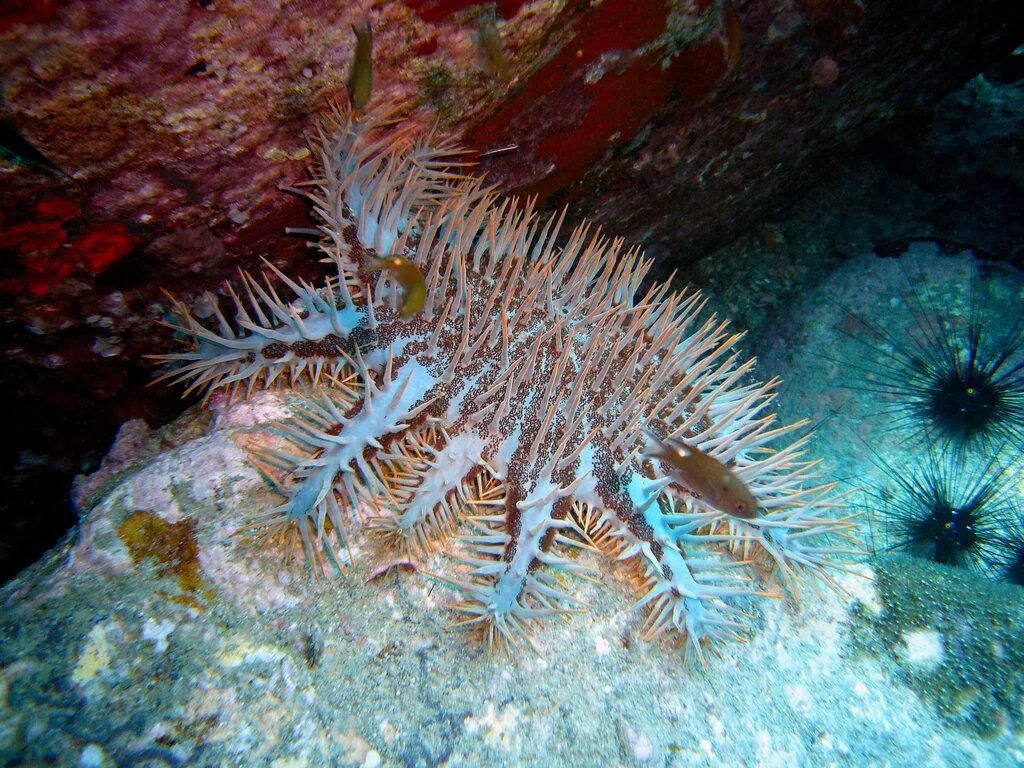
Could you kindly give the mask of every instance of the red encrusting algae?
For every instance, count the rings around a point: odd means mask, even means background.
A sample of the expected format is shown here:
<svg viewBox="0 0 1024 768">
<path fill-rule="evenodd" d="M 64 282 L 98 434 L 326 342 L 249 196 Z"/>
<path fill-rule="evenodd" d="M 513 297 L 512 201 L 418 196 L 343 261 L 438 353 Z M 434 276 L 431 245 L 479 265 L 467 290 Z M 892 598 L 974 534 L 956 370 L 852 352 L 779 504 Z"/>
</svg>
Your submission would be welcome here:
<svg viewBox="0 0 1024 768">
<path fill-rule="evenodd" d="M 502 179 L 513 191 L 539 195 L 542 202 L 580 178 L 608 149 L 628 143 L 656 111 L 674 96 L 697 101 L 727 74 L 720 43 L 712 39 L 696 43 L 674 56 L 667 67 L 663 64 L 670 55 L 663 43 L 669 10 L 663 0 L 642 0 L 638 3 L 610 0 L 581 13 L 575 7 L 565 13 L 576 13 L 576 35 L 547 63 L 531 75 L 501 110 L 469 132 L 469 142 L 485 150 L 515 144 L 518 151 L 486 158 L 482 166 L 488 173 Z"/>
<path fill-rule="evenodd" d="M 0 280 L 0 293 L 11 295 L 27 294 L 39 298 L 46 296 L 57 286 L 73 275 L 87 272 L 93 276 L 99 275 L 125 256 L 143 241 L 131 233 L 123 223 L 115 221 L 95 221 L 76 231 L 76 221 L 82 212 L 78 203 L 70 199 L 57 197 L 43 200 L 36 204 L 31 219 L 0 230 L 0 250 L 17 252 L 21 273 Z"/>
</svg>

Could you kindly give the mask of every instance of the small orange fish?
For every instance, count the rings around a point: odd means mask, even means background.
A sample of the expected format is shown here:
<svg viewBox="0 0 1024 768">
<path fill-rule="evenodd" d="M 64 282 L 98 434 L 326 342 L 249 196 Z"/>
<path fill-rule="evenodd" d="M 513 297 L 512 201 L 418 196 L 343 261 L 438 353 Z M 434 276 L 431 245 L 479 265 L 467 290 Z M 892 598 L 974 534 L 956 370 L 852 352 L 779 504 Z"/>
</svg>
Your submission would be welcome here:
<svg viewBox="0 0 1024 768">
<path fill-rule="evenodd" d="M 726 61 L 730 71 L 734 70 L 739 64 L 740 50 L 742 39 L 742 29 L 739 17 L 730 0 L 722 0 L 720 7 L 720 22 L 725 45 Z"/>
<path fill-rule="evenodd" d="M 678 440 L 665 441 L 648 430 L 648 435 L 657 448 L 646 455 L 659 460 L 671 467 L 673 479 L 695 494 L 698 498 L 720 511 L 740 518 L 749 519 L 756 517 L 759 505 L 747 486 L 724 464 L 695 447 Z"/>
<path fill-rule="evenodd" d="M 426 283 L 422 272 L 418 266 L 403 258 L 395 256 L 382 259 L 370 258 L 368 265 L 364 268 L 369 272 L 385 270 L 392 274 L 402 286 L 404 290 L 404 296 L 400 309 L 401 317 L 407 320 L 414 316 L 424 308 L 426 296 Z"/>
</svg>

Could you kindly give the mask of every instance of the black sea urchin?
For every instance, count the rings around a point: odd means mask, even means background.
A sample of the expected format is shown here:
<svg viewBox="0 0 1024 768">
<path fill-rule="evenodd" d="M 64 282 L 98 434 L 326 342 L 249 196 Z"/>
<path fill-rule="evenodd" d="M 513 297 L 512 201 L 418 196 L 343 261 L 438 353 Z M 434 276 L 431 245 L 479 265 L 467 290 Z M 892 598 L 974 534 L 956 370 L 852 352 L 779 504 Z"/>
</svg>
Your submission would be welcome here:
<svg viewBox="0 0 1024 768">
<path fill-rule="evenodd" d="M 999 572 L 1002 579 L 1013 584 L 1024 586 L 1024 509 L 1018 509 L 1007 534 L 1000 544 L 1000 557 Z"/>
<path fill-rule="evenodd" d="M 898 489 L 894 495 L 882 487 L 869 488 L 866 493 L 878 503 L 875 512 L 882 525 L 883 551 L 898 550 L 942 564 L 963 567 L 990 574 L 1003 570 L 1005 556 L 1003 531 L 1015 513 L 1013 488 L 1007 470 L 992 459 L 976 469 L 951 463 L 948 457 L 932 453 L 915 473 L 906 473 L 880 460 L 875 463 Z"/>
<path fill-rule="evenodd" d="M 938 310 L 921 287 L 925 279 L 920 272 L 908 276 L 911 287 L 907 301 L 913 317 L 910 333 L 900 336 L 878 322 L 855 318 L 862 332 L 854 332 L 853 338 L 871 350 L 860 365 L 853 366 L 866 373 L 869 381 L 856 387 L 888 400 L 882 409 L 894 427 L 908 430 L 917 442 L 936 442 L 962 458 L 964 452 L 990 450 L 998 444 L 1024 444 L 1024 314 L 1018 308 L 999 331 L 996 323 L 1002 319 L 990 310 L 990 285 L 974 282 L 965 316 L 959 318 L 947 307 Z"/>
</svg>

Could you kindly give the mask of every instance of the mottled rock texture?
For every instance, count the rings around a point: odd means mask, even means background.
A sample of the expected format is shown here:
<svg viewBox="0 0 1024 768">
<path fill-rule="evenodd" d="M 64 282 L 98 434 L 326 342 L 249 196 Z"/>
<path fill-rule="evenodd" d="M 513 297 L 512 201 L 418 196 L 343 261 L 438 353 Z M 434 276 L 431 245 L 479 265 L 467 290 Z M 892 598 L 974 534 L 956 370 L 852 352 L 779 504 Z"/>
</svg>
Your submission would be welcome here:
<svg viewBox="0 0 1024 768">
<path fill-rule="evenodd" d="M 369 15 L 375 30 L 374 104 L 391 100 L 485 151 L 515 147 L 483 158 L 483 169 L 504 188 L 571 203 L 571 218 L 587 215 L 646 246 L 663 264 L 698 257 L 705 247 L 740 232 L 821 171 L 825 160 L 890 119 L 929 104 L 1020 41 L 1022 10 L 1010 0 L 895 2 L 733 0 L 744 31 L 738 67 L 726 67 L 718 3 L 607 0 L 603 4 L 505 1 L 490 9 L 460 0 L 343 4 L 306 0 L 287 4 L 217 0 L 105 3 L 17 0 L 0 10 L 0 121 L 5 131 L 31 144 L 57 168 L 7 158 L 0 167 L 0 282 L 7 354 L 0 383 L 13 406 L 2 466 L 9 483 L 21 484 L 3 500 L 8 549 L 18 566 L 35 558 L 40 534 L 28 524 L 62 505 L 68 475 L 82 468 L 83 457 L 99 455 L 119 422 L 138 415 L 160 419 L 176 406 L 141 390 L 149 374 L 140 358 L 164 344 L 153 321 L 164 313 L 163 286 L 189 299 L 264 253 L 295 272 L 303 254 L 300 241 L 280 236 L 284 226 L 305 223 L 303 204 L 276 186 L 302 177 L 306 148 L 301 134 L 330 99 L 343 97 L 354 45 L 351 25 Z M 491 75 L 473 35 L 493 17 L 510 65 L 506 79 Z"/>
</svg>

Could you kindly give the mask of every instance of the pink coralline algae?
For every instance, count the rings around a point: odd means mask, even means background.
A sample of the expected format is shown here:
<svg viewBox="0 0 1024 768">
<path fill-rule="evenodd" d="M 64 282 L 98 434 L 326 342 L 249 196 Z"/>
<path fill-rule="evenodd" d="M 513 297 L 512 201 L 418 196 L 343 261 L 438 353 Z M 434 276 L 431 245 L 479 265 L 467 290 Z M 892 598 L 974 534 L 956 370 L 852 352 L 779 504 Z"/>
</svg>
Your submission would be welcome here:
<svg viewBox="0 0 1024 768">
<path fill-rule="evenodd" d="M 184 350 L 163 355 L 164 377 L 193 390 L 242 392 L 278 384 L 295 390 L 295 417 L 250 446 L 251 458 L 275 483 L 283 499 L 246 527 L 287 553 L 301 550 L 313 574 L 342 570 L 352 559 L 350 541 L 358 528 L 385 551 L 381 562 L 414 560 L 440 546 L 452 555 L 450 571 L 430 574 L 454 589 L 460 626 L 479 630 L 491 645 L 532 644 L 533 624 L 580 609 L 568 576 L 589 574 L 576 552 L 598 550 L 639 577 L 644 636 L 680 638 L 684 657 L 700 659 L 746 629 L 742 605 L 795 588 L 803 575 L 830 582 L 853 533 L 832 492 L 803 457 L 807 437 L 769 448 L 802 425 L 779 425 L 770 408 L 778 381 L 750 381 L 754 360 L 743 361 L 725 321 L 700 317 L 704 303 L 696 292 L 672 293 L 666 283 L 637 294 L 650 262 L 588 223 L 562 234 L 563 213 L 542 217 L 529 204 L 507 199 L 464 171 L 457 148 L 386 120 L 358 119 L 339 111 L 319 125 L 311 150 L 319 165 L 301 189 L 311 201 L 319 226 L 309 231 L 332 273 L 319 286 L 291 279 L 274 268 L 261 280 L 243 273 L 240 286 L 226 288 L 227 306 L 209 294 L 203 304 L 204 322 L 177 301 L 173 325 L 188 343 Z M 686 440 L 727 466 L 752 492 L 759 509 L 749 520 L 725 515 L 676 481 L 652 451 L 651 436 Z M 403 286 L 391 273 L 365 269 L 380 258 L 399 258 L 420 268 L 426 284 L 426 302 L 415 316 L 402 318 Z"/>
</svg>

